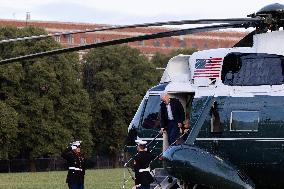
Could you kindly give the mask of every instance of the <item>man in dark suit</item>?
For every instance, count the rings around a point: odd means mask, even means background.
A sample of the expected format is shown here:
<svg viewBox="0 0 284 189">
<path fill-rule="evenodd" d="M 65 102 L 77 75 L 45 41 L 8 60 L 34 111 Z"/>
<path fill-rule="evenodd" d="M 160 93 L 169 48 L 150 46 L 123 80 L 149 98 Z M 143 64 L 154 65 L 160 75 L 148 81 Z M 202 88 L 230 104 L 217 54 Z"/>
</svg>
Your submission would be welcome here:
<svg viewBox="0 0 284 189">
<path fill-rule="evenodd" d="M 161 93 L 161 105 L 160 103 L 161 109 L 161 131 L 162 133 L 165 129 L 167 132 L 169 145 L 170 145 L 178 139 L 180 132 L 179 132 L 181 127 L 182 129 L 185 118 L 184 108 L 178 99 L 174 98 L 170 98 L 168 94 L 167 93 L 163 93 L 162 95 Z"/>
</svg>

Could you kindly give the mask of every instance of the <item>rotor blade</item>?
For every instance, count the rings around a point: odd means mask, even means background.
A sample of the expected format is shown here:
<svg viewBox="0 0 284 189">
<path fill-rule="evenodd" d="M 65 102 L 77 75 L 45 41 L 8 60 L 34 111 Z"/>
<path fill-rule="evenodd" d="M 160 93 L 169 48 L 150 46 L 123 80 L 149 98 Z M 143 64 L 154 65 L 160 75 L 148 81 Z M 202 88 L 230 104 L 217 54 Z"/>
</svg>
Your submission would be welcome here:
<svg viewBox="0 0 284 189">
<path fill-rule="evenodd" d="M 6 64 L 11 62 L 25 60 L 33 58 L 41 57 L 46 56 L 75 51 L 84 50 L 92 48 L 102 47 L 106 46 L 115 45 L 131 42 L 146 40 L 167 37 L 184 35 L 196 33 L 210 31 L 219 29 L 234 28 L 238 28 L 247 27 L 249 23 L 243 23 L 241 24 L 229 24 L 217 25 L 201 27 L 193 28 L 178 30 L 174 30 L 166 32 L 161 32 L 152 34 L 142 35 L 139 36 L 126 38 L 110 40 L 111 41 L 106 41 L 98 43 L 94 43 L 85 45 L 78 46 L 66 48 L 56 49 L 48 51 L 36 53 L 12 58 L 6 59 L 0 61 L 0 65 Z"/>
<path fill-rule="evenodd" d="M 1 39 L 0 44 L 12 42 L 29 40 L 38 39 L 42 39 L 50 37 L 65 35 L 77 34 L 82 33 L 94 32 L 110 30 L 123 29 L 129 28 L 146 27 L 153 26 L 174 25 L 197 24 L 203 24 L 224 23 L 229 23 L 233 24 L 247 22 L 256 22 L 261 21 L 257 18 L 230 18 L 228 19 L 209 19 L 189 20 L 174 21 L 162 22 L 148 23 L 131 25 L 117 26 L 98 28 L 100 29 L 95 29 L 77 30 L 59 33 L 55 33 L 43 35 L 34 36 L 17 38 L 12 39 L 2 40 Z"/>
</svg>

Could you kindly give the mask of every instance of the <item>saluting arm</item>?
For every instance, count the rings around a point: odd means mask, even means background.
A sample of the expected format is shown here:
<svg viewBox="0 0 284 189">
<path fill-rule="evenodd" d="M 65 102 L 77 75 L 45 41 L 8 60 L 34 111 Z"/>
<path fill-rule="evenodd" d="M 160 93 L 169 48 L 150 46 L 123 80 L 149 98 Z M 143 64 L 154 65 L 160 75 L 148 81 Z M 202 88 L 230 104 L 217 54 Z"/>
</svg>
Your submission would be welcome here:
<svg viewBox="0 0 284 189">
<path fill-rule="evenodd" d="M 61 157 L 68 161 L 72 160 L 72 149 L 69 145 L 68 147 L 64 149 L 61 155 Z"/>
</svg>

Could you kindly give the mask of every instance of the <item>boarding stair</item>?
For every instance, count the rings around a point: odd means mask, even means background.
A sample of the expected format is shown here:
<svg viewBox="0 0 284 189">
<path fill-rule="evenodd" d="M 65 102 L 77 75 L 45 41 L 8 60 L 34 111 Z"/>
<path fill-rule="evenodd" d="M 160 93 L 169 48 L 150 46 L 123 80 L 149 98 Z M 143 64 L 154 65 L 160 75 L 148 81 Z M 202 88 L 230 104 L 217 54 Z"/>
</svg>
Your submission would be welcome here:
<svg viewBox="0 0 284 189">
<path fill-rule="evenodd" d="M 165 169 L 163 168 L 156 168 L 153 170 L 151 170 L 151 174 L 153 175 L 154 181 L 155 182 L 151 183 L 151 189 L 179 189 L 178 180 L 175 178 L 169 175 Z M 125 189 L 125 183 L 131 178 L 134 179 L 134 176 L 132 172 L 129 168 L 130 162 L 132 162 L 137 154 L 135 155 L 126 162 L 124 166 L 125 167 L 125 171 L 127 170 L 130 176 L 129 177 L 129 178 L 126 178 L 126 173 L 124 173 L 124 179 L 122 187 L 122 189 Z M 151 143 L 152 145 L 152 147 L 150 151 L 151 152 L 155 149 L 158 143 L 156 142 L 155 144 L 155 140 L 161 135 L 159 133 L 155 138 L 146 145 L 146 147 L 150 147 Z M 168 141 L 167 138 L 164 137 L 165 136 L 167 137 L 167 135 L 163 135 L 163 147 L 163 151 L 169 147 L 168 144 L 164 145 L 165 143 L 164 141 Z M 161 158 L 162 153 L 161 153 L 153 160 L 150 163 L 149 167 L 151 167 L 152 163 L 159 159 L 160 156 Z M 182 138 L 184 134 L 178 138 L 174 143 L 169 146 L 171 146 L 173 145 Z"/>
<path fill-rule="evenodd" d="M 168 175 L 167 171 L 163 168 L 157 168 L 153 170 L 154 176 L 154 181 L 150 186 L 151 189 L 179 189 L 178 182 L 177 184 L 177 179 Z"/>
</svg>

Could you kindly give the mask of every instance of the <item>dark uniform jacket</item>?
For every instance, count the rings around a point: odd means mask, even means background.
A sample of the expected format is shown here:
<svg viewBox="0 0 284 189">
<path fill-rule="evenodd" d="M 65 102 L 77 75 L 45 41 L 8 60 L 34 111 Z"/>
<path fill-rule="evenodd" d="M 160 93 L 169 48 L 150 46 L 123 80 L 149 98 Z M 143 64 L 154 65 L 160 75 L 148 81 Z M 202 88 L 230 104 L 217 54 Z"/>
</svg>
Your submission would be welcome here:
<svg viewBox="0 0 284 189">
<path fill-rule="evenodd" d="M 179 100 L 174 98 L 170 98 L 170 105 L 172 112 L 173 117 L 175 122 L 178 123 L 183 123 L 185 119 L 185 115 L 183 107 Z M 167 129 L 168 125 L 167 126 L 168 120 L 168 114 L 166 105 L 163 101 L 160 105 L 161 107 L 161 124 L 160 122 L 161 128 Z"/>
<path fill-rule="evenodd" d="M 84 158 L 79 154 L 76 154 L 71 148 L 70 146 L 63 151 L 61 156 L 66 160 L 67 160 L 68 168 L 68 174 L 66 179 L 66 183 L 77 183 L 84 184 L 85 166 Z"/>
<path fill-rule="evenodd" d="M 140 185 L 138 184 L 144 185 L 148 185 L 154 181 L 152 176 L 149 171 L 145 171 L 141 172 L 138 170 L 149 168 L 149 165 L 150 163 L 153 158 L 153 156 L 150 152 L 146 151 L 140 151 L 136 157 L 134 159 L 134 163 L 135 181 L 135 185 Z"/>
</svg>

